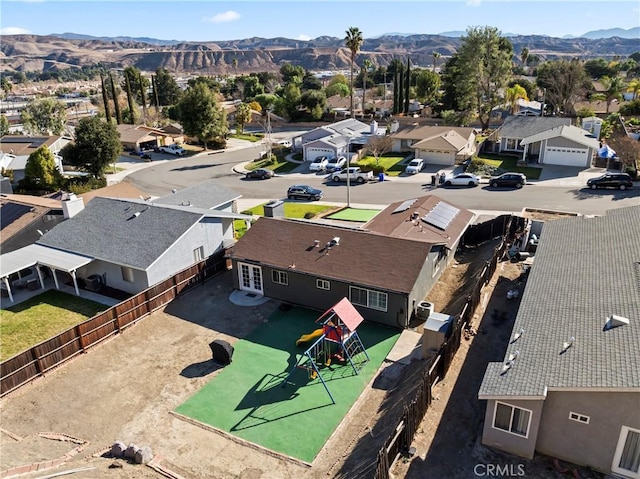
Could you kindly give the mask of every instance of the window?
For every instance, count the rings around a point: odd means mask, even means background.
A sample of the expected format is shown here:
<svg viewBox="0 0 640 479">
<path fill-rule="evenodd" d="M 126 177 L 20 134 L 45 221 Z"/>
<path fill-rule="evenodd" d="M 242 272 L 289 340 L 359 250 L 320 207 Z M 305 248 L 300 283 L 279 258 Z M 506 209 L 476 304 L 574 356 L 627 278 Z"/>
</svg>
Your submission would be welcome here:
<svg viewBox="0 0 640 479">
<path fill-rule="evenodd" d="M 317 288 L 320 289 L 326 290 L 330 290 L 330 282 L 326 280 L 321 279 L 317 279 L 316 284 Z"/>
<path fill-rule="evenodd" d="M 274 270 L 273 272 L 272 270 L 272 281 L 277 284 L 288 285 L 288 274 L 287 272 Z"/>
<path fill-rule="evenodd" d="M 386 293 L 354 287 L 350 287 L 350 299 L 353 304 L 364 306 L 370 308 L 387 312 L 387 303 L 388 295 Z"/>
<path fill-rule="evenodd" d="M 134 282 L 134 276 L 133 269 L 126 267 L 122 266 L 121 268 L 122 276 L 123 280 L 127 282 L 132 283 Z"/>
<path fill-rule="evenodd" d="M 620 473 L 627 477 L 635 478 L 636 479 L 640 478 L 640 430 L 630 428 L 626 426 L 622 426 L 621 432 L 615 454 L 612 466 L 612 472 Z"/>
<path fill-rule="evenodd" d="M 521 436 L 526 438 L 528 435 L 528 430 L 531 417 L 531 411 L 513 406 L 504 403 L 496 402 L 494 414 L 494 423 L 492 427 L 506 431 L 513 434 Z"/>
<path fill-rule="evenodd" d="M 574 412 L 570 412 L 569 417 L 569 419 L 586 424 L 589 424 L 590 418 L 589 416 L 582 415 Z"/>
<path fill-rule="evenodd" d="M 199 262 L 203 260 L 204 258 L 204 248 L 205 247 L 201 246 L 193 250 L 194 256 L 194 260 L 195 262 Z"/>
</svg>

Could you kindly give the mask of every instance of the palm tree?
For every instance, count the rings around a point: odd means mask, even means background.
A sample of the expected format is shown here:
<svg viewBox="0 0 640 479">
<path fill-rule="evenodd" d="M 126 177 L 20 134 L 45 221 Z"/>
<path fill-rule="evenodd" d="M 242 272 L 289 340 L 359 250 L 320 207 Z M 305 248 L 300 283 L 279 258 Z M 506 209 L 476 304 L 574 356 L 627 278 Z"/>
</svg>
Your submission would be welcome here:
<svg viewBox="0 0 640 479">
<path fill-rule="evenodd" d="M 362 107 L 363 115 L 365 111 L 366 91 L 366 86 L 367 76 L 373 65 L 373 64 L 369 59 L 365 59 L 363 62 L 362 73 L 363 71 L 363 96 Z"/>
<path fill-rule="evenodd" d="M 437 59 L 441 57 L 441 55 L 439 52 L 435 51 L 433 53 L 433 71 L 435 74 L 436 68 L 436 63 Z"/>
<path fill-rule="evenodd" d="M 524 68 L 525 67 L 527 66 L 527 62 L 529 55 L 529 49 L 526 47 L 524 47 L 521 52 L 521 60 L 523 64 Z"/>
<path fill-rule="evenodd" d="M 635 100 L 640 92 L 640 80 L 633 80 L 629 83 L 628 87 L 628 91 L 632 92 L 633 94 L 633 100 Z"/>
<path fill-rule="evenodd" d="M 614 100 L 618 100 L 622 97 L 622 93 L 626 90 L 626 85 L 623 79 L 617 76 L 613 77 L 604 76 L 600 80 L 605 89 L 606 107 L 606 114 L 609 114 L 610 105 Z"/>
<path fill-rule="evenodd" d="M 350 86 L 350 109 L 351 117 L 354 118 L 353 84 L 353 78 L 355 58 L 363 43 L 363 39 L 361 31 L 356 27 L 351 27 L 346 31 L 345 44 L 351 53 Z"/>
<path fill-rule="evenodd" d="M 512 87 L 507 89 L 506 92 L 505 98 L 510 107 L 510 113 L 513 114 L 517 113 L 518 109 L 519 109 L 518 100 L 521 99 L 528 101 L 526 90 L 519 84 L 516 84 Z"/>
</svg>

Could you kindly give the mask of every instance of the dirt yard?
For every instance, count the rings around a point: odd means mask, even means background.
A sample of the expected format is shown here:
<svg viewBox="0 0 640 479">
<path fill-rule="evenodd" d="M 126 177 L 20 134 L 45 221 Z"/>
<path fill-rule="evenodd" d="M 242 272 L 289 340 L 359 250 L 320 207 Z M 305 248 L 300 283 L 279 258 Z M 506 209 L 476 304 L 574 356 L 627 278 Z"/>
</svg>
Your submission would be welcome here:
<svg viewBox="0 0 640 479">
<path fill-rule="evenodd" d="M 227 301 L 231 290 L 230 273 L 225 273 L 128 329 L 124 333 L 95 348 L 0 400 L 2 472 L 18 466 L 59 459 L 59 466 L 22 477 L 34 478 L 64 471 L 74 471 L 69 477 L 103 479 L 178 477 L 188 478 L 291 479 L 349 478 L 372 477 L 376 453 L 396 425 L 401 409 L 423 368 L 422 360 L 406 365 L 386 363 L 312 464 L 312 468 L 179 419 L 170 412 L 217 374 L 208 345 L 214 338 L 235 342 L 266 319 L 280 305 L 272 301 L 255 308 L 241 308 Z M 434 388 L 435 400 L 416 439 L 417 454 L 410 460 L 398 462 L 393 471 L 395 477 L 421 478 L 469 477 L 469 464 L 492 456 L 479 445 L 479 434 L 484 406 L 474 398 L 487 360 L 501 360 L 502 352 L 494 346 L 508 336 L 516 305 L 502 298 L 520 272 L 518 264 L 502 263 L 484 295 L 486 308 L 509 309 L 509 318 L 495 324 L 478 314 L 479 334 L 464 342 L 446 380 Z M 484 248 L 463 253 L 447 272 L 429 298 L 439 311 L 454 307 L 470 277 L 477 275 L 496 245 L 490 243 Z M 108 457 L 105 453 L 116 440 L 153 450 L 155 469 Z"/>
</svg>

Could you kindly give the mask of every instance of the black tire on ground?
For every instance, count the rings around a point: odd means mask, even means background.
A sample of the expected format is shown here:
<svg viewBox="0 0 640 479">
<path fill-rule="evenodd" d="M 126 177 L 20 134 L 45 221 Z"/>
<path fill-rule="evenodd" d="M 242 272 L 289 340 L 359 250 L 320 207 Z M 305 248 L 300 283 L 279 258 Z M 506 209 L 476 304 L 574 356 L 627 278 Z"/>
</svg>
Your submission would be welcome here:
<svg viewBox="0 0 640 479">
<path fill-rule="evenodd" d="M 476 185 L 475 184 L 473 181 L 471 181 L 467 184 L 472 187 Z"/>
<path fill-rule="evenodd" d="M 619 186 L 619 189 L 622 191 L 626 190 L 626 185 L 623 184 Z"/>
<path fill-rule="evenodd" d="M 493 188 L 497 188 L 498 186 L 499 185 L 495 182 L 492 182 L 490 186 Z"/>
<path fill-rule="evenodd" d="M 516 184 L 516 188 L 522 188 L 523 186 L 523 184 L 519 182 Z"/>
<path fill-rule="evenodd" d="M 445 184 L 445 186 L 451 186 L 451 182 L 450 181 L 446 181 Z"/>
<path fill-rule="evenodd" d="M 356 182 L 361 184 L 364 183 L 364 178 L 362 177 L 358 177 L 356 180 Z"/>
<path fill-rule="evenodd" d="M 340 182 L 340 178 L 338 176 L 334 176 L 333 179 L 334 182 Z"/>
<path fill-rule="evenodd" d="M 295 199 L 294 198 L 294 196 L 292 195 L 288 195 L 288 199 L 291 200 Z"/>
<path fill-rule="evenodd" d="M 592 183 L 591 188 L 592 190 L 596 190 L 597 189 L 597 185 L 593 184 Z"/>
</svg>

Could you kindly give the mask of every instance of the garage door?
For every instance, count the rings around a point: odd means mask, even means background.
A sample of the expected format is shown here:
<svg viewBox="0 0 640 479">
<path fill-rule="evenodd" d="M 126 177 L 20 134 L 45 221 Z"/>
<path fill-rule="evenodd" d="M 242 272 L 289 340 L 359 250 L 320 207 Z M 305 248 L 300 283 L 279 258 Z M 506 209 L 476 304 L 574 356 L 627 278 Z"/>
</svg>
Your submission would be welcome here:
<svg viewBox="0 0 640 479">
<path fill-rule="evenodd" d="M 570 166 L 585 167 L 589 165 L 588 158 L 588 149 L 573 148 L 547 147 L 543 161 L 544 164 L 548 164 Z"/>
<path fill-rule="evenodd" d="M 305 154 L 304 161 L 311 161 L 320 156 L 324 156 L 331 157 L 335 156 L 334 150 L 323 148 L 310 147 L 305 149 Z"/>
<path fill-rule="evenodd" d="M 454 159 L 451 154 L 452 153 L 433 150 L 417 150 L 416 157 L 424 159 L 426 164 L 444 165 L 449 166 L 454 164 Z"/>
</svg>

